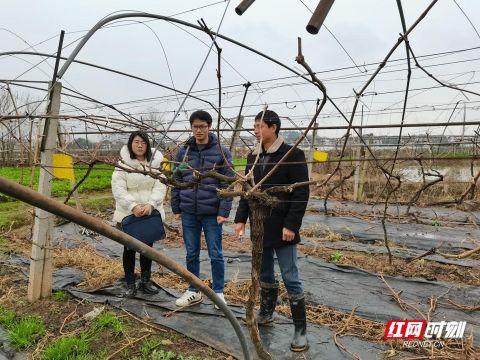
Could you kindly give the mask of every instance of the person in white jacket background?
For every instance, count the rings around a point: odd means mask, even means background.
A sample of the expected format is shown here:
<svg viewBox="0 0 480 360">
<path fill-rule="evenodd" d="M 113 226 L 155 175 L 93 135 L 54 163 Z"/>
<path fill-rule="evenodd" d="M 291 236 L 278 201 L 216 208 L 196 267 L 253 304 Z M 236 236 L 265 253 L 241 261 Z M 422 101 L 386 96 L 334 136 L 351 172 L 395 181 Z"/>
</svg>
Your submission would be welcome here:
<svg viewBox="0 0 480 360">
<path fill-rule="evenodd" d="M 150 215 L 153 210 L 158 210 L 161 215 L 163 221 L 165 221 L 165 212 L 163 206 L 166 190 L 166 186 L 156 179 L 139 173 L 129 172 L 123 169 L 142 170 L 151 167 L 151 171 L 159 170 L 164 157 L 158 149 L 153 154 L 148 136 L 145 132 L 135 131 L 130 135 L 127 145 L 123 146 L 120 152 L 119 168 L 115 168 L 112 177 L 112 191 L 115 202 L 115 211 L 112 219 L 121 230 L 121 222 L 123 218 L 132 214 L 138 217 Z M 124 246 L 123 259 L 123 266 L 127 287 L 126 285 L 125 297 L 134 297 L 137 291 L 135 279 L 135 251 Z M 138 289 L 149 294 L 158 293 L 158 289 L 150 282 L 152 261 L 140 254 L 141 279 Z"/>
</svg>

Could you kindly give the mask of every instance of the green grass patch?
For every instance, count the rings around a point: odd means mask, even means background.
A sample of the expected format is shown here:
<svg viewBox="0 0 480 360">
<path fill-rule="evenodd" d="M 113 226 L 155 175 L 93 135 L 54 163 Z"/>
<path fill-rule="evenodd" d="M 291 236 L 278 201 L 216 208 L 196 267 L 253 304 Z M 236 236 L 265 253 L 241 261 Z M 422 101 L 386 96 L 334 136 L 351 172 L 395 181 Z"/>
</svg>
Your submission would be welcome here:
<svg viewBox="0 0 480 360">
<path fill-rule="evenodd" d="M 173 342 L 168 339 L 163 339 L 156 337 L 152 337 L 144 340 L 140 347 L 140 356 L 128 357 L 134 360 L 201 360 L 201 358 L 194 356 L 187 356 L 179 354 L 174 351 L 169 350 L 161 349 L 161 347 L 173 345 Z"/>
<path fill-rule="evenodd" d="M 45 325 L 42 319 L 36 316 L 17 316 L 13 311 L 0 307 L 0 324 L 6 329 L 9 340 L 13 346 L 18 350 L 23 350 L 32 346 L 45 332 Z"/>
<path fill-rule="evenodd" d="M 30 207 L 25 203 L 14 201 L 16 202 L 0 202 L 0 231 L 5 231 L 11 228 L 15 229 L 32 222 L 32 216 L 29 211 Z"/>
<path fill-rule="evenodd" d="M 111 312 L 104 312 L 99 315 L 94 319 L 93 326 L 94 331 L 99 331 L 105 329 L 110 329 L 117 335 L 121 334 L 125 332 L 125 326 L 122 320 L 117 317 L 115 313 Z"/>
<path fill-rule="evenodd" d="M 104 190 L 111 187 L 111 178 L 114 168 L 113 166 L 105 165 L 96 165 L 93 169 L 86 180 L 82 183 L 78 189 L 79 192 Z M 29 186 L 30 180 L 30 168 L 4 167 L 0 168 L 0 176 L 18 182 L 20 181 L 22 170 L 23 168 L 23 178 L 22 185 Z M 70 180 L 54 179 L 52 183 L 52 195 L 59 197 L 63 197 L 67 195 L 71 189 Z M 80 181 L 86 173 L 88 168 L 88 167 L 84 165 L 82 166 L 74 166 L 74 172 L 76 181 Z M 34 178 L 34 189 L 38 188 L 39 169 L 36 167 Z"/>
<path fill-rule="evenodd" d="M 111 191 L 108 192 L 92 194 L 88 198 L 81 199 L 81 203 L 84 208 L 90 211 L 95 212 L 105 212 L 106 210 L 114 208 L 115 203 Z M 75 204 L 73 203 L 72 207 Z"/>
<path fill-rule="evenodd" d="M 330 261 L 335 263 L 340 261 L 342 259 L 343 255 L 341 252 L 337 251 L 334 252 L 334 253 L 330 255 Z"/>
<path fill-rule="evenodd" d="M 96 170 L 94 169 L 87 180 L 80 186 L 79 191 L 92 191 L 97 193 L 81 196 L 81 200 L 82 205 L 87 211 L 100 212 L 105 212 L 106 210 L 114 208 L 114 201 L 110 190 L 111 186 L 111 175 L 114 167 L 101 166 Z M 9 230 L 10 228 L 14 230 L 28 224 L 32 224 L 33 218 L 30 211 L 32 207 L 24 203 L 11 198 L 3 197 L 0 200 L 0 232 Z M 54 180 L 52 194 L 55 196 L 65 197 L 69 192 L 71 188 L 69 182 L 65 180 Z M 5 177 L 18 182 L 19 180 L 20 168 L 4 167 L 0 169 L 0 177 Z M 76 206 L 75 199 L 72 197 L 69 201 L 69 206 Z M 3 243 L 0 239 L 0 253 L 7 251 L 2 244 Z M 24 177 L 24 186 L 30 181 Z"/>
<path fill-rule="evenodd" d="M 81 336 L 71 336 L 60 338 L 54 341 L 47 346 L 44 351 L 42 358 L 45 360 L 55 360 L 92 359 L 90 352 L 89 338 L 84 334 L 79 335 Z"/>
<path fill-rule="evenodd" d="M 15 324 L 16 315 L 13 311 L 0 307 L 0 325 L 7 329 Z"/>
<path fill-rule="evenodd" d="M 42 319 L 38 317 L 34 316 L 27 316 L 21 318 L 8 328 L 7 327 L 7 332 L 10 340 L 13 346 L 18 349 L 24 349 L 28 348 L 34 344 L 45 332 L 45 325 Z"/>
<path fill-rule="evenodd" d="M 112 312 L 104 312 L 97 316 L 93 321 L 90 327 L 79 335 L 63 337 L 57 339 L 48 345 L 45 349 L 42 355 L 42 360 L 97 360 L 107 358 L 107 350 L 103 344 L 100 346 L 104 349 L 98 353 L 93 350 L 98 344 L 100 338 L 102 338 L 101 333 L 106 330 L 110 331 L 117 335 L 125 333 L 125 324 Z"/>
<path fill-rule="evenodd" d="M 445 157 L 449 157 L 464 158 L 468 158 L 473 156 L 474 155 L 472 151 L 473 150 L 463 149 L 457 149 L 459 150 L 440 151 L 436 156 L 440 157 L 438 158 Z"/>
<path fill-rule="evenodd" d="M 0 254 L 4 254 L 8 252 L 9 250 L 8 242 L 7 241 L 4 237 L 0 236 Z"/>
<path fill-rule="evenodd" d="M 61 291 L 56 291 L 52 293 L 52 299 L 56 301 L 62 302 L 67 301 L 70 297 L 68 293 L 66 291 L 60 290 Z"/>
<path fill-rule="evenodd" d="M 154 350 L 149 358 L 149 359 L 154 360 L 201 360 L 201 358 L 194 356 L 186 356 L 180 355 L 172 351 L 158 350 Z"/>
<path fill-rule="evenodd" d="M 162 345 L 162 343 L 160 339 L 156 338 L 149 338 L 144 340 L 140 348 L 140 351 L 143 357 L 144 358 L 148 358 L 149 355 L 156 349 Z"/>
<path fill-rule="evenodd" d="M 233 166 L 234 164 L 234 169 L 237 171 L 244 171 L 246 167 L 247 163 L 247 159 L 245 158 L 235 158 L 232 160 Z"/>
</svg>

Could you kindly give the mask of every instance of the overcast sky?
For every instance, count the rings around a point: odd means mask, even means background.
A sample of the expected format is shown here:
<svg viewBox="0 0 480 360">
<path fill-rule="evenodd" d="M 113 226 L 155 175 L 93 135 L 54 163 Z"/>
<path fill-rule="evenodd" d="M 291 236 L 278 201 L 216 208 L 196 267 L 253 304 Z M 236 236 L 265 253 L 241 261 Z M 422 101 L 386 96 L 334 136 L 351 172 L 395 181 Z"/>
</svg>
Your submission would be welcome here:
<svg viewBox="0 0 480 360">
<path fill-rule="evenodd" d="M 398 38 L 401 29 L 396 0 L 336 0 L 325 23 L 350 54 L 350 58 L 324 27 L 317 36 L 304 31 L 311 14 L 299 0 L 257 0 L 243 16 L 237 16 L 233 9 L 240 1 L 227 1 L 175 16 L 179 19 L 193 23 L 202 18 L 215 31 L 225 10 L 225 17 L 220 29 L 221 33 L 263 52 L 296 69 L 297 37 L 302 36 L 305 59 L 325 82 L 329 94 L 344 112 L 351 111 L 353 89 L 360 89 L 376 66 L 362 65 L 381 61 Z M 81 51 L 77 59 L 123 71 L 187 91 L 205 59 L 211 42 L 207 35 L 195 30 L 162 21 L 151 21 L 141 24 L 138 18 L 134 21 L 122 22 L 98 31 Z M 155 1 L 84 0 L 80 1 L 12 1 L 0 0 L 2 4 L 0 15 L 0 52 L 26 50 L 51 53 L 56 52 L 60 30 L 66 30 L 64 45 L 63 55 L 69 55 L 77 41 L 100 19 L 114 12 L 140 11 L 164 15 L 171 15 L 215 3 L 215 0 Z M 249 81 L 255 84 L 247 96 L 245 114 L 252 115 L 260 111 L 265 103 L 282 115 L 289 116 L 296 125 L 304 125 L 315 110 L 315 99 L 321 96 L 316 88 L 297 78 L 270 80 L 291 76 L 290 72 L 262 58 L 220 39 L 218 44 L 223 48 L 222 79 L 224 90 L 224 115 L 236 117 L 243 93 L 242 83 Z M 480 38 L 453 0 L 440 0 L 410 36 L 410 43 L 417 56 L 435 54 L 464 49 L 471 50 L 419 58 L 421 63 L 440 79 L 464 86 L 472 91 L 480 91 L 477 74 Z M 174 97 L 172 92 L 159 87 L 74 63 L 62 79 L 63 85 L 103 102 L 112 104 L 137 117 L 153 111 L 166 122 L 171 120 L 182 96 Z M 452 89 L 423 89 L 438 85 L 414 66 L 406 122 L 447 121 L 457 101 L 461 100 L 450 121 L 462 121 L 464 102 L 467 109 L 467 121 L 478 121 L 479 99 L 474 95 L 464 95 Z M 406 80 L 406 61 L 396 61 L 389 64 L 371 85 L 362 99 L 365 124 L 400 123 L 400 112 Z M 193 91 L 209 89 L 214 90 L 195 94 L 217 104 L 216 54 L 211 53 Z M 14 79 L 43 58 L 32 56 L 1 56 L 0 61 L 0 79 Z M 90 103 L 64 96 L 62 112 L 78 113 L 69 103 L 84 109 L 87 113 L 114 114 L 111 110 L 99 109 Z M 413 23 L 430 2 L 422 0 L 403 0 L 407 28 Z M 49 60 L 18 78 L 26 80 L 51 80 L 54 61 Z M 474 24 L 480 30 L 480 2 L 475 0 L 456 0 Z M 328 125 L 345 125 L 344 121 L 329 104 L 318 123 Z M 185 105 L 187 112 L 178 119 L 183 121 L 192 109 L 209 107 L 198 101 L 189 99 Z M 393 55 L 392 60 L 405 58 L 405 48 L 402 44 Z M 16 88 L 17 92 L 28 93 L 37 98 L 43 97 L 42 92 Z M 318 2 L 314 0 L 303 0 L 312 11 Z M 396 130 L 391 129 L 376 133 L 395 134 Z M 154 98 L 148 101 L 125 103 L 146 98 Z M 461 129 L 455 128 L 446 133 L 459 133 Z M 329 131 L 324 135 L 338 135 L 342 133 Z M 175 127 L 184 127 L 185 123 L 178 122 Z M 361 120 L 359 115 L 354 122 L 358 125 Z M 426 131 L 411 129 L 409 133 Z M 6 30 L 16 33 L 21 39 Z"/>
</svg>

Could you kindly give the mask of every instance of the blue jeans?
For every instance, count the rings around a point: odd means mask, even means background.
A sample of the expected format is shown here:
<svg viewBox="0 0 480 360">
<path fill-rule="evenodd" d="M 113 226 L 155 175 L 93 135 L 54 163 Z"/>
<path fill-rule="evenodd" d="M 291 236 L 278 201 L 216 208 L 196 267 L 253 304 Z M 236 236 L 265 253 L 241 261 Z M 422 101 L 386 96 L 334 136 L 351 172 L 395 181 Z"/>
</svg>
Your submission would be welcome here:
<svg viewBox="0 0 480 360">
<path fill-rule="evenodd" d="M 200 240 L 202 228 L 203 229 L 211 264 L 212 273 L 213 291 L 217 293 L 223 293 L 224 285 L 224 279 L 225 267 L 222 250 L 222 225 L 217 224 L 216 215 L 203 216 L 185 213 L 181 213 L 183 233 L 183 237 L 186 249 L 186 264 L 189 271 L 198 277 L 200 272 L 200 263 L 199 258 L 201 246 Z M 190 285 L 189 290 L 194 291 L 198 291 L 194 286 Z"/>
<path fill-rule="evenodd" d="M 285 247 L 273 248 L 263 248 L 262 260 L 260 277 L 260 281 L 264 283 L 271 284 L 275 284 L 274 259 L 274 251 L 276 254 L 283 281 L 289 295 L 298 295 L 303 294 L 303 289 L 299 277 L 297 262 L 297 245 L 290 245 Z"/>
</svg>

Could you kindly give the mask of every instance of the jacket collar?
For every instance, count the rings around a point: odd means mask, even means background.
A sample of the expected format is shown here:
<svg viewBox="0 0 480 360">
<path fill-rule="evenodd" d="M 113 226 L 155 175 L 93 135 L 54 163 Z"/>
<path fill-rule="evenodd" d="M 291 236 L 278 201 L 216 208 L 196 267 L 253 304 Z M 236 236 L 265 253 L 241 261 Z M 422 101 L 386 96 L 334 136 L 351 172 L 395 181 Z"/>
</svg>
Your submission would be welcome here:
<svg viewBox="0 0 480 360">
<path fill-rule="evenodd" d="M 141 168 L 142 166 L 140 162 L 136 159 L 132 159 L 131 160 L 129 151 L 127 145 L 124 145 L 121 150 L 120 153 L 120 163 L 122 163 L 127 166 L 133 168 Z M 152 149 L 152 153 L 153 157 L 149 163 L 144 163 L 148 166 L 150 166 L 153 168 L 159 168 L 163 160 L 163 156 L 161 152 L 159 150 L 155 151 L 155 149 Z"/>
<path fill-rule="evenodd" d="M 269 148 L 266 152 L 267 154 L 271 154 L 274 153 L 279 150 L 279 149 L 284 142 L 284 140 L 283 136 L 279 135 L 272 145 Z M 261 143 L 257 143 L 252 153 L 253 155 L 257 155 L 260 151 L 260 153 L 264 151 L 263 150 Z"/>
</svg>

